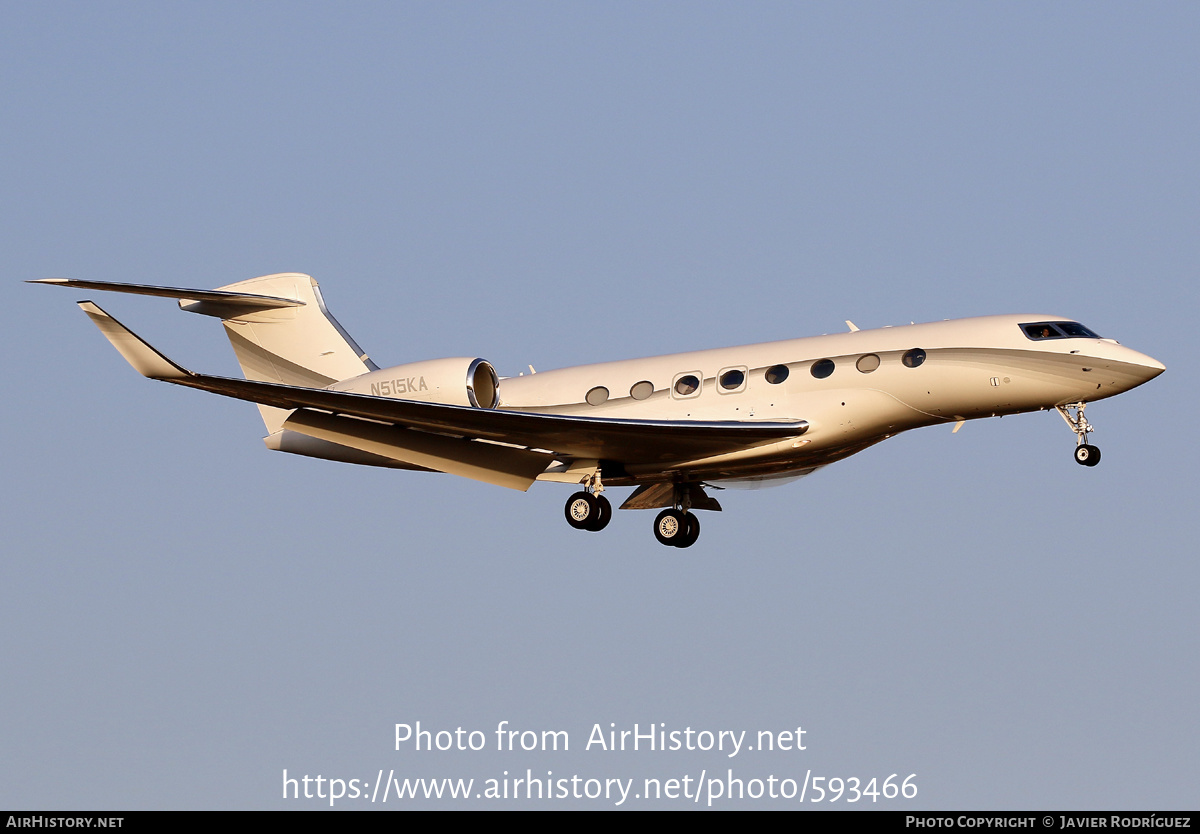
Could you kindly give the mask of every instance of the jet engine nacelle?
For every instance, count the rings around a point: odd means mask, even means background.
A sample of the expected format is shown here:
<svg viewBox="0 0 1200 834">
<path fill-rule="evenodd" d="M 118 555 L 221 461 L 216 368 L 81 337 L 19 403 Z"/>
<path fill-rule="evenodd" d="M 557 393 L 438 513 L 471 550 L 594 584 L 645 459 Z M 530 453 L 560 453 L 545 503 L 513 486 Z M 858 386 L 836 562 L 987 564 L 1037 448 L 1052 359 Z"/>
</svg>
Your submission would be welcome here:
<svg viewBox="0 0 1200 834">
<path fill-rule="evenodd" d="M 452 405 L 468 406 L 480 408 L 495 408 L 499 401 L 499 378 L 492 364 L 480 358 L 447 358 L 407 364 L 377 370 L 330 385 L 328 389 L 354 393 Z"/>
</svg>

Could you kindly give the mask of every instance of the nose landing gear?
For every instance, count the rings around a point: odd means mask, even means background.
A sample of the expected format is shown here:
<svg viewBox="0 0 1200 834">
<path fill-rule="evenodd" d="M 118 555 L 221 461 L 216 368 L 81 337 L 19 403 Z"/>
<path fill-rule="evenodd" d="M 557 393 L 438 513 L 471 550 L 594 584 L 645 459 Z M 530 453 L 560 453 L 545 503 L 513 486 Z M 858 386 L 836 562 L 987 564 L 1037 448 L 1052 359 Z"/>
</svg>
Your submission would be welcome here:
<svg viewBox="0 0 1200 834">
<path fill-rule="evenodd" d="M 1086 466 L 1094 466 L 1098 464 L 1101 458 L 1100 448 L 1087 443 L 1087 434 L 1093 432 L 1093 428 L 1087 420 L 1085 414 L 1086 402 L 1080 402 L 1062 406 L 1056 406 L 1057 410 L 1075 434 L 1078 442 L 1073 456 L 1078 464 Z M 1070 413 L 1073 408 L 1075 412 L 1074 416 Z"/>
</svg>

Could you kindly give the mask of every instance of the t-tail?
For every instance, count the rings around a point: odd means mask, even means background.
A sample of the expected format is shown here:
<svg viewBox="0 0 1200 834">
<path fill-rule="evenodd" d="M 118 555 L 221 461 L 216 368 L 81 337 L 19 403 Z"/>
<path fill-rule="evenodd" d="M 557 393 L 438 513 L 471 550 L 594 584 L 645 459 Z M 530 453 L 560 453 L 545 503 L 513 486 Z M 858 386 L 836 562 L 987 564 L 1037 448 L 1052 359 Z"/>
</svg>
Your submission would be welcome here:
<svg viewBox="0 0 1200 834">
<path fill-rule="evenodd" d="M 83 289 L 95 289 L 178 299 L 181 310 L 219 318 L 246 379 L 320 389 L 378 368 L 326 309 L 317 282 L 309 275 L 298 273 L 279 273 L 238 282 L 213 290 L 205 290 L 55 278 L 35 281 Z M 258 405 L 268 432 L 273 435 L 281 430 L 290 410 Z"/>
</svg>

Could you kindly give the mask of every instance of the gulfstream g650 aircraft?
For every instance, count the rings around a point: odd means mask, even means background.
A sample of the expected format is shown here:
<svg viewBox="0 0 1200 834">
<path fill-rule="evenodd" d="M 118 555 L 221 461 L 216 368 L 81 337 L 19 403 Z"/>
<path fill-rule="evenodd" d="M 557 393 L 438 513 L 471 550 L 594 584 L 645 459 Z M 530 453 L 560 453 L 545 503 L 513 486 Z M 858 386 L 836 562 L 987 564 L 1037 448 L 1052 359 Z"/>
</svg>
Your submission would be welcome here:
<svg viewBox="0 0 1200 834">
<path fill-rule="evenodd" d="M 246 379 L 196 374 L 169 360 L 89 300 L 79 304 L 128 362 L 147 377 L 256 403 L 266 425 L 269 449 L 360 464 L 445 472 L 526 491 L 536 479 L 580 486 L 565 504 L 566 519 L 576 529 L 600 531 L 613 513 L 603 491 L 606 486 L 637 486 L 621 509 L 658 509 L 653 531 L 661 543 L 685 548 L 697 540 L 700 525 L 692 510 L 721 510 L 706 488 L 730 482 L 799 477 L 911 428 L 993 416 L 1055 408 L 1076 435 L 1075 461 L 1091 467 L 1101 459 L 1099 449 L 1088 443 L 1087 404 L 1131 389 L 1162 373 L 1164 365 L 1059 315 L 992 316 L 862 331 L 855 329 L 832 335 L 597 364 L 505 378 L 481 358 L 449 358 L 378 368 L 327 311 L 315 281 L 305 274 L 287 273 L 254 278 L 211 291 L 61 279 L 34 282 L 175 298 L 183 310 L 220 318 Z"/>
</svg>

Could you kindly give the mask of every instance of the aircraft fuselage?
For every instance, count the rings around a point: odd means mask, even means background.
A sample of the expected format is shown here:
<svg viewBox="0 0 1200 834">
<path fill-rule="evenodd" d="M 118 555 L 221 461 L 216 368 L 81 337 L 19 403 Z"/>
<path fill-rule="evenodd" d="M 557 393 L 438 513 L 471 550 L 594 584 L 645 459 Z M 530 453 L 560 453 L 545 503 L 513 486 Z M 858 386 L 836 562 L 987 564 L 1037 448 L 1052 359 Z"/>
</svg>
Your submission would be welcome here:
<svg viewBox="0 0 1200 834">
<path fill-rule="evenodd" d="M 687 478 L 713 480 L 776 476 L 810 469 L 839 460 L 904 430 L 935 424 L 1040 410 L 1113 396 L 1148 381 L 1164 369 L 1158 361 L 1109 339 L 1086 337 L 1031 338 L 1020 325 L 1069 321 L 1059 316 L 1028 315 L 983 317 L 856 331 L 774 342 L 588 365 L 502 379 L 500 408 L 607 418 L 716 421 L 805 420 L 810 426 L 802 438 L 770 443 L 719 456 L 679 461 L 669 468 L 626 466 L 624 476 L 606 475 L 606 482 L 614 484 Z"/>
</svg>

